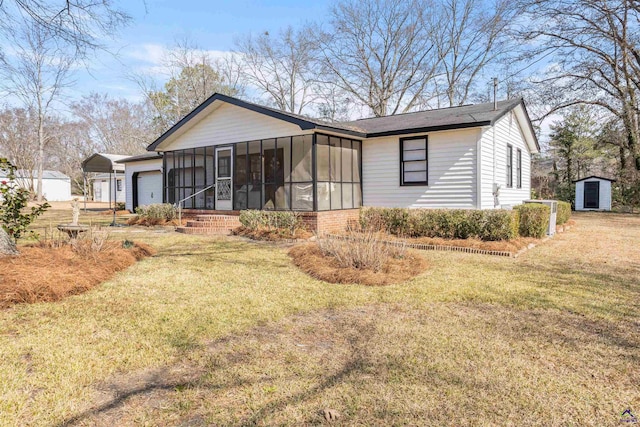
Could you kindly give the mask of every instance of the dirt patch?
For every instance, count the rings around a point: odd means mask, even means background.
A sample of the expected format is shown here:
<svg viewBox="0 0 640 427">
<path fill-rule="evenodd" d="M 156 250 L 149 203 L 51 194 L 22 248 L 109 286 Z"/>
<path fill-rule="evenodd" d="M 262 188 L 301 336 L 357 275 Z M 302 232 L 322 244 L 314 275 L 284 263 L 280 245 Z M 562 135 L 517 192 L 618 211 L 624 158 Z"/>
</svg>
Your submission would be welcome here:
<svg viewBox="0 0 640 427">
<path fill-rule="evenodd" d="M 4 308 L 17 303 L 28 303 L 57 301 L 67 296 L 82 293 L 109 279 L 114 274 L 134 264 L 136 261 L 155 254 L 155 250 L 146 244 L 136 243 L 128 249 L 122 248 L 122 242 L 111 242 L 98 253 L 80 253 L 68 245 L 57 247 L 23 247 L 18 256 L 0 258 L 0 307 Z"/>
<path fill-rule="evenodd" d="M 296 229 L 294 234 L 287 230 L 275 229 L 262 229 L 256 230 L 243 227 L 239 227 L 232 231 L 234 235 L 245 237 L 255 240 L 268 241 L 278 241 L 301 240 L 307 240 L 313 236 L 312 232 L 302 229 Z"/>
<path fill-rule="evenodd" d="M 309 243 L 291 248 L 289 254 L 294 264 L 306 273 L 317 279 L 332 283 L 351 284 L 358 284 L 376 286 L 395 284 L 404 282 L 422 273 L 427 267 L 426 260 L 413 251 L 406 251 L 402 258 L 390 258 L 383 267 L 381 271 L 377 272 L 367 269 L 345 268 L 340 266 L 334 258 L 324 255 L 316 243 Z"/>
</svg>

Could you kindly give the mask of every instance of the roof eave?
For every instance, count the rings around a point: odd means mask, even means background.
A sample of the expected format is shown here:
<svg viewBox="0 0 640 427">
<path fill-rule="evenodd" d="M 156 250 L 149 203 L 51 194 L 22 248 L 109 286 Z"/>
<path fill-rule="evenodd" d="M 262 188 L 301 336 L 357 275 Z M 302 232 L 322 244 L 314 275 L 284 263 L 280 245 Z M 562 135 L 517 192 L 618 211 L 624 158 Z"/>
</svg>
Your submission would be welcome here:
<svg viewBox="0 0 640 427">
<path fill-rule="evenodd" d="M 306 130 L 313 129 L 317 127 L 315 123 L 261 106 L 243 101 L 242 100 L 218 93 L 216 92 L 165 132 L 147 147 L 147 151 L 155 151 L 157 147 L 170 137 L 178 130 L 214 102 L 218 100 L 243 108 L 294 124 L 300 127 L 301 130 Z"/>
<path fill-rule="evenodd" d="M 486 126 L 492 123 L 489 121 L 479 121 L 475 122 L 461 123 L 444 125 L 402 129 L 380 132 L 373 132 L 366 135 L 367 138 L 383 137 L 386 136 L 402 135 L 431 132 L 470 128 Z"/>
</svg>

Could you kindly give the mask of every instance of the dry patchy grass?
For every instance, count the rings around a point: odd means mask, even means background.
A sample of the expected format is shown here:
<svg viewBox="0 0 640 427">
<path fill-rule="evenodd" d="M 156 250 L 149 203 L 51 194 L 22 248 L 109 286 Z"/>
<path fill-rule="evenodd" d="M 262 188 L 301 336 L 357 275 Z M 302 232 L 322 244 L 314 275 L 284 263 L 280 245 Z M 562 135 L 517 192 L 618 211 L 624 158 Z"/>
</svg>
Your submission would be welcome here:
<svg viewBox="0 0 640 427">
<path fill-rule="evenodd" d="M 514 259 L 445 252 L 426 252 L 430 268 L 422 275 L 403 284 L 381 287 L 335 286 L 310 278 L 290 263 L 286 248 L 223 238 L 209 238 L 154 231 L 122 230 L 122 238 L 145 242 L 159 249 L 158 256 L 143 260 L 89 292 L 54 303 L 19 305 L 0 311 L 0 425 L 247 425 L 296 425 L 320 423 L 318 411 L 327 406 L 340 411 L 343 425 L 407 424 L 412 425 L 617 425 L 620 412 L 628 407 L 640 413 L 638 382 L 640 305 L 640 216 L 593 213 L 575 215 L 577 226 Z"/>
<path fill-rule="evenodd" d="M 638 403 L 637 386 L 640 376 L 637 367 L 640 337 L 633 332 L 633 324 L 585 321 L 581 316 L 532 310 L 519 311 L 486 304 L 455 304 L 429 304 L 417 310 L 394 304 L 372 305 L 349 310 L 317 311 L 253 329 L 237 335 L 208 343 L 197 360 L 129 375 L 118 375 L 96 386 L 95 407 L 73 419 L 72 424 L 110 425 L 135 425 L 149 421 L 164 425 L 315 425 L 323 423 L 322 408 L 332 408 L 341 414 L 337 425 L 421 425 L 427 426 L 496 424 L 503 425 L 616 425 L 620 408 Z"/>
</svg>

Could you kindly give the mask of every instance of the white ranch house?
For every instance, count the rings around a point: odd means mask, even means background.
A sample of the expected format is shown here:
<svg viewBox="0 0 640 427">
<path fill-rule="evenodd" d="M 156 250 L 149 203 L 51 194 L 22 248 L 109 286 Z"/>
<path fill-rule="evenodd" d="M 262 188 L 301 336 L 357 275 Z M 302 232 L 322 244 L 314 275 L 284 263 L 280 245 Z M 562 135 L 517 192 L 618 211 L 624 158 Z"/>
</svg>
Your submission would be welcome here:
<svg viewBox="0 0 640 427">
<path fill-rule="evenodd" d="M 433 110 L 340 123 L 328 123 L 280 111 L 219 94 L 214 94 L 150 145 L 147 150 L 162 154 L 162 176 L 157 175 L 159 157 L 147 162 L 156 175 L 157 182 L 141 184 L 138 173 L 138 190 L 142 184 L 157 186 L 162 178 L 162 201 L 181 204 L 190 213 L 235 214 L 244 209 L 291 210 L 302 212 L 310 225 L 320 231 L 344 226 L 346 221 L 356 218 L 360 206 L 483 209 L 509 208 L 530 198 L 531 155 L 539 152 L 539 145 L 522 99 Z M 132 185 L 133 173 L 126 172 L 127 185 Z M 133 208 L 135 204 L 132 196 L 127 207 Z"/>
</svg>

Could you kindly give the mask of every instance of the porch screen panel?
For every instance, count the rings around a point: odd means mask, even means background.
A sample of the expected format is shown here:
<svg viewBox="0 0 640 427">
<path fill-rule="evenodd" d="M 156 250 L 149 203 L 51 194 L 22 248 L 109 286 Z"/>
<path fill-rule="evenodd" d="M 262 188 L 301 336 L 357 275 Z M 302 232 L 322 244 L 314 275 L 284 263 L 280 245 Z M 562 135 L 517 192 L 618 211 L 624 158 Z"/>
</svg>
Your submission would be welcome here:
<svg viewBox="0 0 640 427">
<path fill-rule="evenodd" d="M 313 191 L 312 168 L 312 159 L 313 137 L 312 135 L 292 137 L 291 169 L 291 208 L 294 210 L 309 211 L 313 210 Z"/>
<path fill-rule="evenodd" d="M 291 207 L 291 183 L 291 140 L 290 136 L 285 138 L 278 138 L 276 142 L 275 176 L 276 194 L 276 199 L 275 208 L 278 210 L 289 210 Z"/>
<path fill-rule="evenodd" d="M 194 151 L 194 175 L 195 179 L 194 184 L 194 193 L 199 193 L 194 196 L 194 204 L 196 209 L 206 209 L 206 196 L 203 190 L 206 188 L 207 176 L 206 165 L 207 167 L 206 156 L 206 152 L 205 148 L 196 148 Z"/>
<path fill-rule="evenodd" d="M 276 140 L 274 139 L 262 140 L 263 163 L 262 161 L 263 174 L 262 209 L 267 210 L 275 210 L 276 206 L 276 164 L 277 160 L 276 147 Z"/>
<path fill-rule="evenodd" d="M 248 143 L 239 143 L 235 145 L 234 175 L 233 181 L 234 183 L 234 196 L 233 200 L 234 204 L 234 209 L 238 210 L 247 209 L 248 203 L 248 155 L 247 151 L 248 147 Z"/>
<path fill-rule="evenodd" d="M 215 155 L 214 153 L 215 147 L 205 147 L 205 187 L 211 187 L 215 182 Z M 210 188 L 205 191 L 205 209 L 214 209 L 215 205 L 215 188 Z"/>
<path fill-rule="evenodd" d="M 174 204 L 182 201 L 183 208 L 192 209 L 213 209 L 212 191 L 206 191 L 195 194 L 212 184 L 213 168 L 213 152 L 207 147 L 192 149 L 164 152 L 164 165 L 166 173 L 165 184 L 166 202 Z"/>
<path fill-rule="evenodd" d="M 248 181 L 247 190 L 248 196 L 247 207 L 250 209 L 260 209 L 262 205 L 261 201 L 262 187 L 262 166 L 261 141 L 253 141 L 248 143 L 248 154 L 249 158 L 248 169 Z"/>
<path fill-rule="evenodd" d="M 316 148 L 317 164 L 317 210 L 333 210 L 359 208 L 362 204 L 361 183 L 361 142 L 356 140 L 318 135 Z"/>
</svg>

